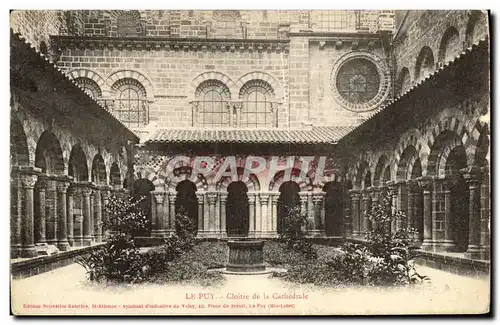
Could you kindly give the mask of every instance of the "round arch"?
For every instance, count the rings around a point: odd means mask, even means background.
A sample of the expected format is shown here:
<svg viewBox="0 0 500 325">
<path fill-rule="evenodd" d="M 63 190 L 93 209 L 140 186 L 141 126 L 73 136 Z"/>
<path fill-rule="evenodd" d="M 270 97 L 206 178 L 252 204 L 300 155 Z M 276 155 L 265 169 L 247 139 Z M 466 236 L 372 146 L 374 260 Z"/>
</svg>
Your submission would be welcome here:
<svg viewBox="0 0 500 325">
<path fill-rule="evenodd" d="M 264 82 L 268 84 L 273 89 L 274 97 L 279 100 L 282 100 L 284 97 L 284 89 L 280 82 L 275 78 L 269 74 L 265 72 L 259 71 L 255 71 L 242 75 L 235 83 L 235 88 L 239 91 L 236 93 L 239 93 L 247 83 L 253 81 L 251 80 L 256 80 Z"/>
<path fill-rule="evenodd" d="M 107 185 L 107 178 L 106 169 L 103 157 L 99 154 L 95 154 L 92 164 L 91 173 L 91 181 L 97 184 L 106 185 Z"/>
<path fill-rule="evenodd" d="M 152 80 L 143 74 L 137 71 L 133 70 L 121 70 L 112 74 L 107 78 L 106 83 L 109 85 L 113 85 L 119 81 L 123 79 L 127 80 L 128 79 L 136 80 L 138 83 L 144 87 L 147 97 L 153 99 L 155 94 L 153 85 L 150 80 Z"/>
<path fill-rule="evenodd" d="M 57 137 L 50 131 L 44 131 L 41 135 L 37 143 L 35 154 L 35 166 L 41 168 L 43 173 L 51 174 L 64 175 L 64 163 L 63 154 L 60 143 Z"/>
<path fill-rule="evenodd" d="M 30 162 L 29 159 L 29 154 L 27 138 L 23 127 L 21 122 L 15 117 L 11 116 L 10 123 L 10 161 L 11 165 L 21 165 L 28 166 Z"/>
<path fill-rule="evenodd" d="M 71 176 L 77 181 L 88 181 L 89 177 L 89 174 L 87 162 L 87 158 L 80 144 L 77 144 L 72 147 L 70 155 L 68 172 L 70 177 Z"/>
</svg>

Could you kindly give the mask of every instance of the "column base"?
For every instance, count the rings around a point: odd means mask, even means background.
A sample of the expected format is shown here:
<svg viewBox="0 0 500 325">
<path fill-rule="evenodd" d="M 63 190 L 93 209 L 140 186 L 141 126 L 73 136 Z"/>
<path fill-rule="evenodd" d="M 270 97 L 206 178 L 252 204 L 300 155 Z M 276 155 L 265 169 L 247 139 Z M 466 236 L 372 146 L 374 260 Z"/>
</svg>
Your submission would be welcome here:
<svg viewBox="0 0 500 325">
<path fill-rule="evenodd" d="M 308 237 L 318 238 L 319 237 L 326 237 L 326 234 L 324 230 L 314 229 L 316 230 L 312 230 L 308 231 L 307 236 Z"/>
<path fill-rule="evenodd" d="M 197 237 L 202 238 L 217 238 L 220 236 L 220 232 L 209 230 L 201 230 L 203 231 L 198 231 L 197 236 Z"/>
<path fill-rule="evenodd" d="M 46 243 L 38 243 L 34 245 L 38 256 L 46 256 L 54 254 L 56 254 L 60 251 L 59 250 L 55 245 L 49 245 Z"/>
<path fill-rule="evenodd" d="M 75 236 L 73 240 L 73 246 L 76 247 L 80 247 L 84 246 L 83 243 L 83 237 L 79 236 Z"/>
<path fill-rule="evenodd" d="M 435 241 L 433 244 L 433 251 L 436 252 L 452 252 L 456 250 L 456 246 L 454 242 L 451 240 L 438 240 L 440 241 Z"/>
<path fill-rule="evenodd" d="M 62 241 L 57 244 L 57 248 L 61 251 L 67 251 L 71 248 L 68 241 L 66 240 L 67 241 Z"/>
<path fill-rule="evenodd" d="M 25 246 L 21 248 L 20 257 L 27 258 L 35 257 L 37 256 L 37 252 L 34 245 L 30 246 Z"/>
<path fill-rule="evenodd" d="M 91 246 L 93 241 L 92 238 L 88 237 L 84 237 L 82 243 L 83 245 L 81 246 Z"/>
<path fill-rule="evenodd" d="M 435 244 L 431 241 L 433 240 L 428 240 L 424 239 L 420 248 L 427 251 L 432 251 L 433 249 L 433 244 Z"/>
<path fill-rule="evenodd" d="M 167 229 L 160 229 L 158 230 L 152 230 L 151 236 L 155 238 L 167 238 L 172 236 L 175 232 L 175 231 Z"/>
<path fill-rule="evenodd" d="M 12 259 L 21 257 L 21 253 L 22 249 L 21 245 L 17 244 L 18 245 L 11 245 L 10 256 Z"/>
<path fill-rule="evenodd" d="M 475 245 L 469 245 L 467 250 L 464 255 L 465 255 L 466 258 L 475 259 L 480 259 L 482 256 L 483 252 L 480 247 L 481 246 Z"/>
</svg>

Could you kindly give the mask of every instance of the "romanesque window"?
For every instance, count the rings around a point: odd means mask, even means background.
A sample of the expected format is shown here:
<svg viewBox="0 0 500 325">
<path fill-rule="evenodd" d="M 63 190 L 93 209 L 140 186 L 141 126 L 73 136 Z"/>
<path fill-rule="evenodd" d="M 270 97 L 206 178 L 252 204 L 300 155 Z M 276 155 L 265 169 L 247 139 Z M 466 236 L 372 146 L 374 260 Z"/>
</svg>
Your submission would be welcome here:
<svg viewBox="0 0 500 325">
<path fill-rule="evenodd" d="M 114 110 L 120 120 L 126 125 L 132 127 L 141 127 L 148 123 L 149 115 L 145 88 L 137 80 L 130 78 L 119 79 L 113 86 L 112 90 L 115 102 L 114 106 Z"/>
<path fill-rule="evenodd" d="M 439 62 L 445 63 L 452 60 L 454 57 L 462 51 L 462 44 L 461 44 L 458 31 L 453 27 L 449 27 L 444 34 L 440 44 L 439 55 Z"/>
<path fill-rule="evenodd" d="M 103 95 L 99 86 L 94 80 L 84 77 L 80 77 L 75 79 L 74 78 L 74 82 L 85 92 L 90 96 L 96 99 L 100 98 Z"/>
<path fill-rule="evenodd" d="M 425 78 L 428 75 L 434 70 L 434 57 L 432 51 L 429 47 L 425 46 L 421 50 L 417 59 L 415 70 L 415 77 L 417 80 Z"/>
<path fill-rule="evenodd" d="M 331 31 L 332 30 L 343 30 L 356 29 L 356 26 L 359 25 L 359 16 L 355 11 L 341 10 L 343 11 L 327 10 L 320 10 L 312 12 L 313 21 L 319 29 Z"/>
<path fill-rule="evenodd" d="M 277 112 L 273 106 L 274 92 L 271 86 L 267 82 L 260 80 L 253 80 L 246 83 L 242 88 L 240 92 L 240 97 L 243 101 L 240 118 L 240 126 L 245 127 L 277 127 L 277 121 L 276 116 Z"/>
<path fill-rule="evenodd" d="M 359 58 L 348 61 L 340 67 L 336 80 L 337 90 L 344 99 L 351 103 L 365 103 L 373 99 L 378 93 L 380 85 L 380 78 L 375 64 L 368 60 L 363 58 Z"/>
<path fill-rule="evenodd" d="M 117 18 L 117 22 L 118 36 L 122 37 L 137 36 L 137 20 L 134 16 L 130 14 L 125 13 L 121 15 Z"/>
<path fill-rule="evenodd" d="M 230 113 L 228 101 L 230 98 L 230 93 L 228 87 L 218 80 L 206 80 L 198 86 L 195 96 L 197 98 L 194 115 L 195 117 L 195 124 L 207 127 L 230 126 Z"/>
</svg>

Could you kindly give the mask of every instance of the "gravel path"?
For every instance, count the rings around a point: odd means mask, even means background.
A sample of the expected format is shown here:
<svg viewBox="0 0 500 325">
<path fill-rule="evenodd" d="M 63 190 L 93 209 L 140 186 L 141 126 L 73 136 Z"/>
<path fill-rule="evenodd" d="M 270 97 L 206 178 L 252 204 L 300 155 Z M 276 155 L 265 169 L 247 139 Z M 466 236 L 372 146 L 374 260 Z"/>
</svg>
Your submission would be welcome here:
<svg viewBox="0 0 500 325">
<path fill-rule="evenodd" d="M 304 286 L 287 284 L 281 280 L 264 275 L 243 276 L 239 275 L 228 275 L 225 283 L 216 287 L 206 287 L 187 285 L 156 285 L 148 284 L 125 286 L 107 286 L 91 284 L 86 281 L 84 269 L 76 263 L 47 273 L 24 279 L 12 281 L 12 309 L 15 314 L 62 314 L 66 315 L 87 314 L 107 315 L 112 314 L 183 314 L 237 314 L 290 315 L 311 314 L 316 315 L 335 314 L 340 315 L 351 314 L 392 314 L 463 313 L 480 313 L 487 312 L 489 307 L 489 280 L 485 278 L 473 278 L 456 275 L 433 269 L 420 267 L 421 273 L 431 276 L 432 284 L 424 287 L 381 289 L 368 288 L 350 289 L 326 289 L 310 285 Z"/>
</svg>

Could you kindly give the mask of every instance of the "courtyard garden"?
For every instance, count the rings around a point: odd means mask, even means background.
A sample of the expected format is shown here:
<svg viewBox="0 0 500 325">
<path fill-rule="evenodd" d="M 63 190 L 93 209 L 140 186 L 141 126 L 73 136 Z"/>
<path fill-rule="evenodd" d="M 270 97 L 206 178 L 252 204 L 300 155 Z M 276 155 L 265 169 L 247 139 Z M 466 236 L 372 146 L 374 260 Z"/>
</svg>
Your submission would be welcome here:
<svg viewBox="0 0 500 325">
<path fill-rule="evenodd" d="M 291 283 L 312 284 L 325 287 L 396 286 L 410 286 L 429 282 L 430 278 L 418 272 L 414 262 L 413 244 L 414 230 L 407 227 L 399 227 L 398 232 L 391 231 L 391 223 L 398 222 L 401 226 L 406 224 L 405 215 L 393 209 L 390 198 L 387 194 L 382 194 L 378 205 L 373 207 L 368 216 L 371 223 L 371 229 L 365 233 L 366 243 L 358 244 L 347 242 L 338 247 L 311 244 L 306 237 L 307 219 L 296 206 L 288 207 L 281 234 L 278 239 L 266 241 L 264 248 L 264 261 L 268 267 L 285 269 L 287 272 L 274 272 L 272 276 Z M 190 283 L 206 286 L 219 285 L 225 282 L 225 276 L 219 271 L 226 266 L 228 259 L 228 249 L 226 241 L 202 241 L 196 238 L 193 224 L 182 209 L 176 215 L 176 234 L 164 240 L 164 245 L 147 248 L 140 248 L 136 246 L 134 238 L 149 227 L 148 219 L 140 206 L 140 202 L 132 198 L 111 198 L 106 208 L 107 217 L 104 226 L 111 235 L 104 246 L 79 259 L 77 263 L 84 267 L 89 281 L 100 283 Z"/>
</svg>

